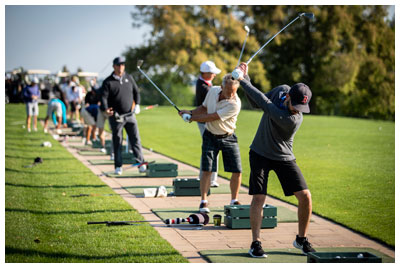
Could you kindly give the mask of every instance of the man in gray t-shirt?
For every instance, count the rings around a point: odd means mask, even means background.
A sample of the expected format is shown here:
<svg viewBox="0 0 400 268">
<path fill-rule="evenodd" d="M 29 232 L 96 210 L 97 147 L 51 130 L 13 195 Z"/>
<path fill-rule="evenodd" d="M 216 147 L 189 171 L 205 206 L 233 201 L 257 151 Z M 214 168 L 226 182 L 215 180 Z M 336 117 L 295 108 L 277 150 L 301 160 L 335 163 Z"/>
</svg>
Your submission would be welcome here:
<svg viewBox="0 0 400 268">
<path fill-rule="evenodd" d="M 261 108 L 264 112 L 254 139 L 250 147 L 250 166 L 251 172 L 250 177 L 249 194 L 253 196 L 250 211 L 250 219 L 253 241 L 249 253 L 253 257 L 266 257 L 261 245 L 260 233 L 262 217 L 262 210 L 266 197 L 269 171 L 273 170 L 277 175 L 286 196 L 294 195 L 298 200 L 298 219 L 299 223 L 298 234 L 293 244 L 297 248 L 301 249 L 304 254 L 315 251 L 308 241 L 306 236 L 312 212 L 312 204 L 311 195 L 304 178 L 297 164 L 293 151 L 293 139 L 303 120 L 303 113 L 310 113 L 309 104 L 312 94 L 308 86 L 302 83 L 298 83 L 291 87 L 284 85 L 279 86 L 264 94 L 252 85 L 247 75 L 247 65 L 243 63 L 238 67 L 246 77 L 241 76 L 237 77 L 253 107 Z"/>
</svg>

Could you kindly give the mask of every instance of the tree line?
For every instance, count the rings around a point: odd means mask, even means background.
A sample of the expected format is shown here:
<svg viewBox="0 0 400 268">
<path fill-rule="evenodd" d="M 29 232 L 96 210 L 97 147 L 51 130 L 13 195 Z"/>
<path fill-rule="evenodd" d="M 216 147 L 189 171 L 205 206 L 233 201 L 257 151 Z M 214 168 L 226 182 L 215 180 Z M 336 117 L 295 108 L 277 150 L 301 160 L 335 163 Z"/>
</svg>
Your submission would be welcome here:
<svg viewBox="0 0 400 268">
<path fill-rule="evenodd" d="M 133 73 L 146 90 L 142 92 L 143 100 L 152 103 L 156 101 L 161 104 L 165 102 L 144 78 L 138 75 L 135 64 L 138 59 L 143 59 L 144 63 L 142 67 L 165 92 L 180 105 L 193 105 L 193 92 L 189 89 L 198 74 L 200 65 L 203 61 L 212 60 L 223 71 L 214 81 L 218 85 L 224 74 L 232 71 L 236 66 L 246 33 L 243 26 L 248 25 L 250 32 L 242 59 L 246 62 L 255 51 L 301 12 L 312 12 L 315 16 L 314 20 L 302 19 L 294 23 L 268 44 L 260 54 L 255 57 L 249 66 L 249 74 L 254 85 L 265 92 L 280 84 L 292 85 L 298 82 L 303 82 L 309 85 L 313 92 L 311 104 L 311 114 L 348 116 L 374 119 L 395 120 L 395 26 L 394 18 L 388 18 L 388 6 L 367 6 L 363 5 L 343 6 L 230 6 L 138 6 L 132 14 L 133 28 L 147 23 L 153 27 L 150 35 L 142 46 L 128 48 L 125 54 L 129 63 L 126 70 Z M 243 108 L 250 108 L 244 100 Z"/>
</svg>

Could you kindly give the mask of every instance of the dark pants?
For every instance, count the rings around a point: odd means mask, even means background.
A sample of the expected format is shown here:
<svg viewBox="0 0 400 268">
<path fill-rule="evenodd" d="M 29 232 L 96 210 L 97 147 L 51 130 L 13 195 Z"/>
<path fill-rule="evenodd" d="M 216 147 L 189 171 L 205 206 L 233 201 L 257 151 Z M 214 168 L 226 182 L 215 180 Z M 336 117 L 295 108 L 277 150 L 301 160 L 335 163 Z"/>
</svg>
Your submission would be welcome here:
<svg viewBox="0 0 400 268">
<path fill-rule="evenodd" d="M 138 163 L 144 162 L 143 154 L 141 149 L 142 149 L 138 127 L 137 121 L 135 115 L 130 116 L 125 118 L 123 122 L 117 122 L 114 116 L 109 117 L 109 120 L 112 131 L 112 137 L 114 153 L 114 164 L 115 168 L 117 167 L 121 167 L 123 162 L 122 157 L 123 127 L 126 130 L 133 153 L 133 159 Z"/>
</svg>

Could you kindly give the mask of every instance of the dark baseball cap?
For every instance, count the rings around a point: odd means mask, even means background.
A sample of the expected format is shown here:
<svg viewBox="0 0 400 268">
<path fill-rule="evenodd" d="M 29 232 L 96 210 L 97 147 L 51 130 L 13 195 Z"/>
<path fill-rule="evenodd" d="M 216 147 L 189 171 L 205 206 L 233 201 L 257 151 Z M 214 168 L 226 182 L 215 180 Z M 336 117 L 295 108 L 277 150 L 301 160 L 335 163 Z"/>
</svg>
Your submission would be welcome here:
<svg viewBox="0 0 400 268">
<path fill-rule="evenodd" d="M 291 99 L 291 103 L 294 108 L 298 111 L 304 113 L 310 113 L 309 103 L 311 99 L 312 95 L 312 93 L 309 87 L 303 83 L 298 83 L 294 85 L 290 88 L 289 94 Z"/>
<path fill-rule="evenodd" d="M 113 65 L 117 65 L 124 64 L 125 62 L 125 57 L 116 57 L 113 61 Z"/>
</svg>

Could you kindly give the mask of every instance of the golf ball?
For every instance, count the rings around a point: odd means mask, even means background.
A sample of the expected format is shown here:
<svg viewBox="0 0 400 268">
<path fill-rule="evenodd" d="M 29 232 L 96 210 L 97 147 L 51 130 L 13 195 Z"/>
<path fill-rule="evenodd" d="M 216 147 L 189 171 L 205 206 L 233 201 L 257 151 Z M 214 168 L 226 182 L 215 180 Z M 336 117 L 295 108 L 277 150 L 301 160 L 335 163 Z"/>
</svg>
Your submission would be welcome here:
<svg viewBox="0 0 400 268">
<path fill-rule="evenodd" d="M 361 254 L 361 253 L 357 255 L 357 258 L 363 258 L 364 257 L 363 254 Z"/>
</svg>

